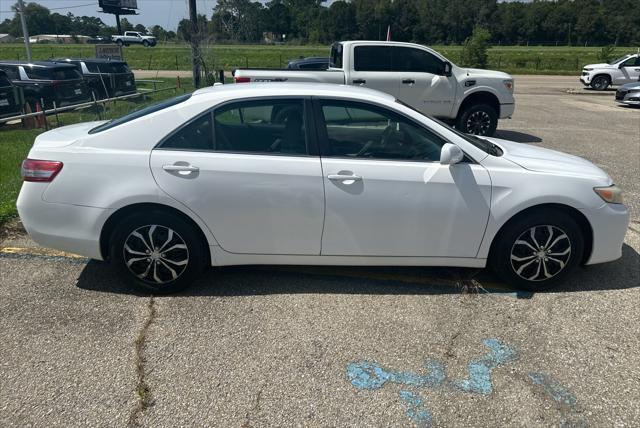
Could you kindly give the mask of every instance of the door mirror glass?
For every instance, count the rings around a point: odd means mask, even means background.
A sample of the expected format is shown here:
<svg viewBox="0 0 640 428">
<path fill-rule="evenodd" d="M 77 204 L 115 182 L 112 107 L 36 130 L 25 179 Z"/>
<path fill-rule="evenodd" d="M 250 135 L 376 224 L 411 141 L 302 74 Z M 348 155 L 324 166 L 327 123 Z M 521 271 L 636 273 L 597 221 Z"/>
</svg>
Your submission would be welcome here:
<svg viewBox="0 0 640 428">
<path fill-rule="evenodd" d="M 444 76 L 449 77 L 453 76 L 452 75 L 452 64 L 448 61 L 444 63 Z"/>
<path fill-rule="evenodd" d="M 441 149 L 440 162 L 441 164 L 448 165 L 456 164 L 462 161 L 464 157 L 464 152 L 456 145 L 449 143 L 445 143 Z"/>
</svg>

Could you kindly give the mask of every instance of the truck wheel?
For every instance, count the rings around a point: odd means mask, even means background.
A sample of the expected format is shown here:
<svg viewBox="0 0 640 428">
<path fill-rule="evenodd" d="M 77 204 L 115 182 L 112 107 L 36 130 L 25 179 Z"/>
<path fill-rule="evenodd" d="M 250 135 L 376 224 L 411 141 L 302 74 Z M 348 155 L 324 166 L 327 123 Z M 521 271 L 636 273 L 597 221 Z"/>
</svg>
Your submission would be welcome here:
<svg viewBox="0 0 640 428">
<path fill-rule="evenodd" d="M 117 45 L 121 47 L 122 47 L 124 43 L 123 42 L 121 39 L 118 39 L 116 42 Z"/>
<path fill-rule="evenodd" d="M 149 47 L 149 42 L 146 40 L 145 39 L 142 43 L 144 47 Z"/>
<path fill-rule="evenodd" d="M 465 133 L 484 136 L 491 136 L 494 134 L 497 127 L 498 115 L 494 108 L 487 104 L 476 104 L 468 107 L 459 115 L 456 121 L 456 128 Z"/>
<path fill-rule="evenodd" d="M 603 91 L 607 89 L 610 85 L 611 84 L 611 80 L 609 76 L 605 75 L 598 75 L 592 80 L 590 86 L 595 90 L 599 91 Z"/>
</svg>

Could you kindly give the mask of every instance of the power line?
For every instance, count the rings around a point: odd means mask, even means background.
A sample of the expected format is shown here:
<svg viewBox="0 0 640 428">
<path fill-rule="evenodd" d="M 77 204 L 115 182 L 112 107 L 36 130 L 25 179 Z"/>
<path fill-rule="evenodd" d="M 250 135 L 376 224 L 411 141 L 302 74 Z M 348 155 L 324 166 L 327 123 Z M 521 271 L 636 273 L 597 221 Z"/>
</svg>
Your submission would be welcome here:
<svg viewBox="0 0 640 428">
<path fill-rule="evenodd" d="M 49 10 L 63 10 L 77 8 L 95 5 L 95 2 L 91 3 L 90 3 L 72 6 L 61 7 L 51 8 L 46 8 Z M 0 13 L 12 13 L 17 12 L 14 10 L 11 10 L 7 11 L 0 11 Z"/>
</svg>

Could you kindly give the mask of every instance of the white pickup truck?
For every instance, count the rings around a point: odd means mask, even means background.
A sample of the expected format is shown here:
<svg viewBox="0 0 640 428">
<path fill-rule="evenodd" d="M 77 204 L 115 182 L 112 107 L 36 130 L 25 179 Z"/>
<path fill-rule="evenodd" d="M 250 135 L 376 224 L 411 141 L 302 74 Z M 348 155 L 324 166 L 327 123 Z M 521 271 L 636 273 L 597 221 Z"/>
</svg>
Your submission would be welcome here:
<svg viewBox="0 0 640 428">
<path fill-rule="evenodd" d="M 498 118 L 510 118 L 514 112 L 515 104 L 513 95 L 514 79 L 506 73 L 488 70 L 463 68 L 456 66 L 439 53 L 427 47 L 411 43 L 368 41 L 345 41 L 332 44 L 329 70 L 323 71 L 268 69 L 238 69 L 234 71 L 235 83 L 262 82 L 311 82 L 356 85 L 379 90 L 395 96 L 399 100 L 423 113 L 455 123 L 456 127 L 464 132 L 480 135 L 491 136 L 496 130 Z"/>
<path fill-rule="evenodd" d="M 640 80 L 640 53 L 636 54 L 629 54 L 608 63 L 590 64 L 584 67 L 580 80 L 586 86 L 590 86 L 594 89 L 600 91 L 606 90 L 611 85 L 622 85 L 636 82 Z"/>
<path fill-rule="evenodd" d="M 141 44 L 146 47 L 156 46 L 156 38 L 152 36 L 145 35 L 139 32 L 133 31 L 125 31 L 123 35 L 112 35 L 112 41 L 116 43 L 120 46 L 124 45 L 128 46 L 131 44 Z"/>
</svg>

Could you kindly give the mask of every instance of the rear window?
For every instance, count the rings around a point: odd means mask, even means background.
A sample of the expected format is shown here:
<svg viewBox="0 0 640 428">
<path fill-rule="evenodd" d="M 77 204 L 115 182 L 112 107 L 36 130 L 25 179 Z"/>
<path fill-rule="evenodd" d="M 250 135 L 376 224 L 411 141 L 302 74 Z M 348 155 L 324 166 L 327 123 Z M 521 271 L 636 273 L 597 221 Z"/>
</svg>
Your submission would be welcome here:
<svg viewBox="0 0 640 428">
<path fill-rule="evenodd" d="M 340 43 L 334 43 L 331 48 L 330 63 L 330 67 L 335 68 L 343 68 L 343 45 Z"/>
<path fill-rule="evenodd" d="M 60 80 L 79 79 L 82 77 L 75 67 L 24 67 L 25 72 L 30 79 L 39 80 Z"/>
<path fill-rule="evenodd" d="M 100 72 L 105 73 L 128 73 L 129 71 L 128 67 L 126 63 L 98 63 L 98 68 Z"/>
<path fill-rule="evenodd" d="M 178 104 L 188 100 L 191 96 L 191 94 L 186 94 L 180 96 L 165 100 L 159 103 L 150 105 L 141 109 L 93 128 L 88 133 L 92 134 L 104 131 L 153 113 Z"/>
</svg>

